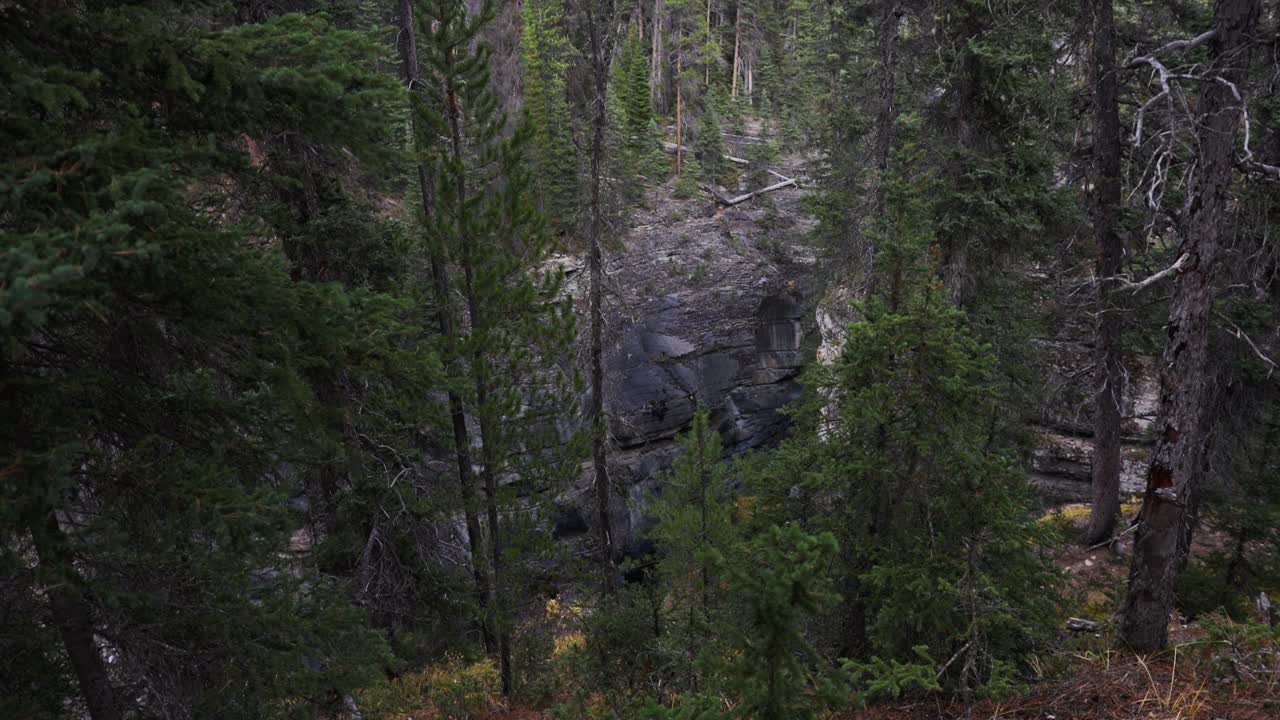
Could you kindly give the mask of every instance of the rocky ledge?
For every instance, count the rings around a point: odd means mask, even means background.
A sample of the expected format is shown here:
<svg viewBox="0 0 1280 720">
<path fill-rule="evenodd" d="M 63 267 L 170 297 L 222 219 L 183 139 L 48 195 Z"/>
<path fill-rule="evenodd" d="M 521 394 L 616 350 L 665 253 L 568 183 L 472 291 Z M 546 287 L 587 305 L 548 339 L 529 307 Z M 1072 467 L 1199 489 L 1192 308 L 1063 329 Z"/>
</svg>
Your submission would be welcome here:
<svg viewBox="0 0 1280 720">
<path fill-rule="evenodd" d="M 782 190 L 769 199 L 778 209 L 719 209 L 705 196 L 672 202 L 669 188 L 661 188 L 652 196 L 655 207 L 639 212 L 619 248 L 607 254 L 606 373 L 610 431 L 614 447 L 609 465 L 614 489 L 613 526 L 624 552 L 642 551 L 645 502 L 678 452 L 677 436 L 688 428 L 698 404 L 705 405 L 729 455 L 777 443 L 787 425 L 780 409 L 800 396 L 799 374 L 807 358 L 812 357 L 813 307 L 810 289 L 814 254 L 804 244 L 807 232 L 795 207 L 802 190 Z M 589 532 L 591 519 L 589 469 L 560 499 L 556 532 L 562 536 Z M 586 323 L 586 272 L 581 260 L 565 259 L 569 290 L 578 302 L 581 323 Z"/>
</svg>

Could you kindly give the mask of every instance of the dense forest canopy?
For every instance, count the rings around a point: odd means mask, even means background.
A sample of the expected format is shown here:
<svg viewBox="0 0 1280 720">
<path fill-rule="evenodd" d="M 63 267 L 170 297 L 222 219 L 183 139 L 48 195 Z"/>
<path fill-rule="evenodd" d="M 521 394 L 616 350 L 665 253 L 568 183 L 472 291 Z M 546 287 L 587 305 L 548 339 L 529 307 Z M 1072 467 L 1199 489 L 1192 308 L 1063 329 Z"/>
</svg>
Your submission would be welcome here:
<svg viewBox="0 0 1280 720">
<path fill-rule="evenodd" d="M 1010 702 L 1034 717 L 1276 717 L 1280 703 L 1280 325 L 1280 4 L 1272 0 L 191 0 L 7 0 L 0 9 L 0 713 L 15 718 L 811 718 L 996 716 Z"/>
</svg>

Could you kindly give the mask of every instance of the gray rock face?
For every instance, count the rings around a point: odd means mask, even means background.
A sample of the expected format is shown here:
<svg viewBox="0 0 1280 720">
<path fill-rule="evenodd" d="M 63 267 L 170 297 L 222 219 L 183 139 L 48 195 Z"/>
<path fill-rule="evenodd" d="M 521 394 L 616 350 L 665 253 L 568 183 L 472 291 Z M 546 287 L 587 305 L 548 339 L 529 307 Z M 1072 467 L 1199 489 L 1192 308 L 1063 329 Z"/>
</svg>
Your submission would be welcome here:
<svg viewBox="0 0 1280 720">
<path fill-rule="evenodd" d="M 721 433 L 727 455 L 777 443 L 788 423 L 779 410 L 802 394 L 798 376 L 810 351 L 802 349 L 812 309 L 804 291 L 809 265 L 780 256 L 797 247 L 796 258 L 806 254 L 797 244 L 804 228 L 766 228 L 764 213 L 715 214 L 703 197 L 684 203 L 664 202 L 661 208 L 642 214 L 616 251 L 607 254 L 608 291 L 606 370 L 609 426 L 614 445 L 610 468 L 614 487 L 613 526 L 625 552 L 641 551 L 645 524 L 644 503 L 680 450 L 675 437 L 687 430 L 699 403 L 709 408 L 711 427 Z M 579 507 L 577 516 L 590 518 L 589 468 L 577 486 L 562 496 L 564 503 Z M 587 327 L 585 269 L 571 273 L 569 290 L 578 302 L 581 327 Z M 772 255 L 759 248 L 774 248 Z"/>
</svg>

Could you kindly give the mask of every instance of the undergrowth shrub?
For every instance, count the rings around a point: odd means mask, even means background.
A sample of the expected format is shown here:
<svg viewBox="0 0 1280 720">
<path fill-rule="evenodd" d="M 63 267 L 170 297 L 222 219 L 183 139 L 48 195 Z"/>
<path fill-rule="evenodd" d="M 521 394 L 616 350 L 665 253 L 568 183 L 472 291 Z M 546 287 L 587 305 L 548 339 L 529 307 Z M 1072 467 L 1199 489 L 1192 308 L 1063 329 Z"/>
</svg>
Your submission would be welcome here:
<svg viewBox="0 0 1280 720">
<path fill-rule="evenodd" d="M 470 662 L 455 656 L 448 656 L 443 663 L 398 676 L 386 684 L 362 692 L 359 704 L 366 716 L 402 720 L 409 720 L 422 711 L 434 710 L 439 720 L 466 720 L 485 712 L 498 705 L 500 698 L 500 679 L 497 669 L 491 661 Z"/>
</svg>

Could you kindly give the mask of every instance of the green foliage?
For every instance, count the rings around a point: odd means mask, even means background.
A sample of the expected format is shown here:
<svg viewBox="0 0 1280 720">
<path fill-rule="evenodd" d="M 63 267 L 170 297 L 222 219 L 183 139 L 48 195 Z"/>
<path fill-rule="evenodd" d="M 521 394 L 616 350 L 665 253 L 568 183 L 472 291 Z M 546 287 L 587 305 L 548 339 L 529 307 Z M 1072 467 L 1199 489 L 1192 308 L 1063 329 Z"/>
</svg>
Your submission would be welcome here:
<svg viewBox="0 0 1280 720">
<path fill-rule="evenodd" d="M 704 100 L 704 107 L 699 117 L 695 148 L 695 154 L 701 165 L 702 177 L 705 183 L 723 184 L 730 164 L 724 157 L 725 151 L 719 118 L 722 111 L 720 97 L 713 91 L 709 91 Z"/>
<path fill-rule="evenodd" d="M 811 616 L 830 610 L 839 600 L 827 571 L 839 548 L 832 534 L 809 535 L 795 526 L 774 526 L 740 551 L 732 566 L 731 592 L 740 599 L 746 611 L 746 623 L 737 636 L 737 652 L 730 654 L 726 669 L 729 685 L 741 700 L 739 715 L 764 720 L 811 719 L 825 704 L 838 704 L 848 693 L 842 675 L 829 668 L 803 635 L 804 622 Z"/>
<path fill-rule="evenodd" d="M 8 153 L 0 178 L 0 288 L 0 395 L 7 410 L 0 426 L 0 520 L 4 567 L 16 571 L 2 597 L 32 620 L 40 648 L 4 633 L 4 654 L 15 662 L 3 682 L 19 689 L 20 715 L 66 706 L 75 685 L 53 629 L 68 621 L 39 588 L 70 586 L 118 657 L 111 673 L 130 707 L 142 702 L 149 714 L 251 717 L 312 714 L 346 692 L 375 679 L 389 659 L 384 642 L 349 601 L 344 587 L 290 551 L 290 539 L 306 522 L 285 504 L 309 469 L 329 463 L 344 442 L 317 396 L 316 369 L 341 365 L 380 383 L 393 362 L 406 387 L 424 390 L 438 368 L 426 337 L 397 296 L 291 279 L 287 272 L 275 209 L 237 197 L 270 170 L 276 147 L 267 146 L 262 166 L 247 162 L 252 139 L 306 135 L 321 154 L 340 144 L 374 164 L 394 155 L 380 144 L 390 133 L 378 110 L 397 98 L 394 81 L 370 67 L 383 53 L 371 35 L 336 28 L 319 16 L 289 15 L 241 27 L 224 7 L 198 3 L 97 4 L 64 10 L 21 1 L 1 9 L 5 106 L 0 128 Z M 394 226 L 368 240 L 387 256 L 351 284 L 388 289 L 396 283 L 380 276 L 399 248 Z M 325 234 L 370 226 L 367 204 L 351 203 Z"/>
<path fill-rule="evenodd" d="M 685 153 L 682 171 L 675 181 L 672 196 L 678 199 L 691 199 L 700 192 L 699 182 L 703 174 L 701 164 L 693 154 Z"/>
<path fill-rule="evenodd" d="M 634 180 L 629 191 L 633 197 L 638 196 L 643 181 L 657 183 L 669 173 L 669 164 L 661 145 L 662 137 L 655 118 L 649 86 L 649 63 L 642 41 L 637 33 L 629 31 L 614 66 L 614 76 L 610 85 L 617 98 L 621 111 L 613 114 L 622 138 L 622 164 Z"/>
<path fill-rule="evenodd" d="M 668 667 L 689 688 L 702 687 L 700 659 L 717 655 L 717 640 L 727 632 L 732 610 L 725 592 L 725 556 L 733 553 L 738 539 L 731 522 L 733 506 L 725 484 L 725 469 L 719 435 L 708 427 L 708 410 L 699 406 L 689 432 L 680 440 L 684 451 L 675 461 L 669 474 L 664 478 L 661 495 L 650 499 L 648 509 L 658 523 L 650 533 L 661 553 L 656 570 L 656 580 L 664 593 L 662 646 Z"/>
<path fill-rule="evenodd" d="M 852 681 L 860 690 L 860 696 L 867 700 L 889 699 L 897 700 L 905 693 L 942 690 L 934 673 L 938 662 L 929 655 L 927 647 L 922 645 L 911 648 L 917 657 L 913 661 L 903 662 L 893 659 L 886 661 L 875 655 L 866 663 L 849 662 L 846 668 L 850 671 Z"/>
<path fill-rule="evenodd" d="M 523 98 L 533 136 L 531 158 L 534 169 L 534 187 L 539 207 L 555 228 L 571 229 L 577 221 L 580 195 L 578 181 L 578 162 L 572 122 L 566 91 L 566 78 L 573 50 L 565 30 L 562 0 L 531 0 L 523 3 L 520 36 L 524 89 Z"/>
<path fill-rule="evenodd" d="M 1206 615 L 1202 623 L 1207 632 L 1207 640 L 1201 647 L 1202 651 L 1214 664 L 1222 675 L 1237 683 L 1244 683 L 1273 688 L 1280 680 L 1280 625 L 1252 620 L 1235 621 L 1223 613 Z"/>
<path fill-rule="evenodd" d="M 931 234 L 925 179 L 913 174 L 909 150 L 898 153 L 898 176 L 888 187 L 888 210 L 880 230 L 879 274 L 890 285 L 862 308 L 863 320 L 850 324 L 841 356 L 832 367 L 813 367 L 806 382 L 812 393 L 797 414 L 798 432 L 767 462 L 757 483 L 768 500 L 766 518 L 796 518 L 837 535 L 843 550 L 835 573 L 847 599 L 840 642 L 860 656 L 914 664 L 920 646 L 933 658 L 965 654 L 939 677 L 946 684 L 971 688 L 989 681 L 998 661 L 1016 661 L 1042 638 L 1053 619 L 1053 574 L 1036 549 L 1049 539 L 1031 515 L 1027 489 L 1014 457 L 994 433 L 1002 405 L 991 353 L 967 330 L 964 314 L 949 303 L 930 270 Z"/>
</svg>

